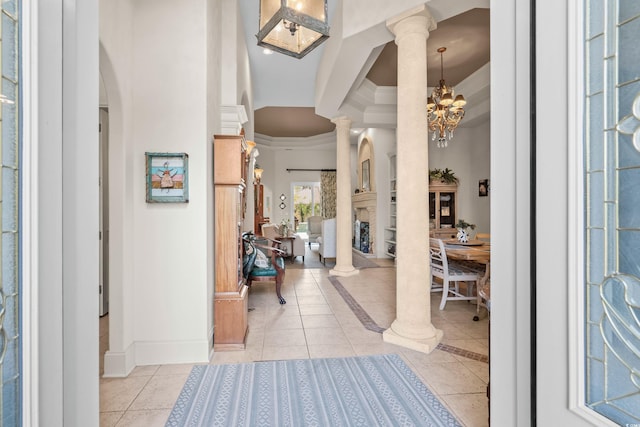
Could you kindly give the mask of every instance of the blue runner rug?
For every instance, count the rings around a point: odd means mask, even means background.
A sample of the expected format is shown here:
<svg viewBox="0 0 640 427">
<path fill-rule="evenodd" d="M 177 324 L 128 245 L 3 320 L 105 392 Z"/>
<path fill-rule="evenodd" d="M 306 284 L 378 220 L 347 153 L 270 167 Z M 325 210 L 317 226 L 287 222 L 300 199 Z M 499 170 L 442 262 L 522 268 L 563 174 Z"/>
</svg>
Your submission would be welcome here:
<svg viewBox="0 0 640 427">
<path fill-rule="evenodd" d="M 359 357 L 293 360 L 226 365 L 199 365 L 194 367 L 167 421 L 167 426 L 393 426 L 461 426 L 438 399 L 396 354 Z"/>
</svg>

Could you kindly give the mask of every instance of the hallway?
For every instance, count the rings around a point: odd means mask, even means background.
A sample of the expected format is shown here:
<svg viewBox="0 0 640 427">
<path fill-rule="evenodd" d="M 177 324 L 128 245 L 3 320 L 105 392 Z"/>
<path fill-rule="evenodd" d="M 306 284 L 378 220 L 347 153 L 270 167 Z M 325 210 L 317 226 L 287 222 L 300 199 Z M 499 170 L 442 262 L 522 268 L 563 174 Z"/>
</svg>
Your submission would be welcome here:
<svg viewBox="0 0 640 427">
<path fill-rule="evenodd" d="M 271 283 L 254 284 L 249 295 L 249 332 L 246 351 L 215 352 L 212 364 L 242 363 L 266 360 L 337 357 L 391 353 L 398 353 L 465 426 L 481 427 L 488 426 L 486 388 L 489 379 L 487 358 L 488 350 L 488 321 L 486 317 L 478 322 L 472 322 L 476 307 L 464 301 L 449 302 L 444 311 L 438 310 L 439 294 L 432 294 L 432 320 L 435 326 L 444 331 L 444 338 L 439 348 L 428 355 L 383 342 L 381 333 L 375 331 L 387 328 L 395 318 L 395 270 L 392 259 L 375 260 L 381 268 L 363 268 L 357 276 L 337 279 L 328 275 L 329 268 L 307 269 L 288 268 L 282 294 L 287 300 L 287 305 L 279 306 Z M 163 426 L 193 365 L 138 366 L 127 378 L 100 378 L 100 426 Z M 101 328 L 108 323 L 102 318 Z"/>
</svg>

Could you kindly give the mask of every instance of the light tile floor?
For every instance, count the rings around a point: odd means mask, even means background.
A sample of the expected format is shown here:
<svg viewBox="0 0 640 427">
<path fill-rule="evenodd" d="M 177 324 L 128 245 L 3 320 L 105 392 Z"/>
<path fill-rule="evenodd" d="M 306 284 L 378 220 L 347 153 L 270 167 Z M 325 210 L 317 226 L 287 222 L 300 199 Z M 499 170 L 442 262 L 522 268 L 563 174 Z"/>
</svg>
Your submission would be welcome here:
<svg viewBox="0 0 640 427">
<path fill-rule="evenodd" d="M 211 364 L 239 363 L 258 361 L 306 358 L 341 357 L 387 353 L 398 353 L 464 425 L 470 427 L 488 426 L 488 412 L 486 392 L 489 376 L 487 359 L 488 351 L 488 322 L 486 318 L 474 323 L 475 306 L 464 301 L 448 302 L 444 312 L 438 309 L 440 294 L 432 294 L 431 307 L 433 325 L 444 331 L 443 346 L 428 355 L 383 342 L 381 333 L 367 330 L 330 281 L 327 269 L 288 269 L 282 293 L 287 300 L 287 305 L 279 305 L 272 284 L 268 282 L 254 284 L 249 297 L 249 331 L 246 351 L 215 352 Z M 100 426 L 163 426 L 193 365 L 138 366 L 127 378 L 100 378 Z M 359 275 L 337 279 L 378 326 L 387 329 L 395 317 L 395 269 L 391 260 L 376 260 L 382 268 L 361 269 Z M 105 316 L 101 321 L 101 355 L 106 348 L 108 324 Z M 476 360 L 459 354 L 476 354 Z M 452 347 L 462 352 L 451 352 Z"/>
</svg>

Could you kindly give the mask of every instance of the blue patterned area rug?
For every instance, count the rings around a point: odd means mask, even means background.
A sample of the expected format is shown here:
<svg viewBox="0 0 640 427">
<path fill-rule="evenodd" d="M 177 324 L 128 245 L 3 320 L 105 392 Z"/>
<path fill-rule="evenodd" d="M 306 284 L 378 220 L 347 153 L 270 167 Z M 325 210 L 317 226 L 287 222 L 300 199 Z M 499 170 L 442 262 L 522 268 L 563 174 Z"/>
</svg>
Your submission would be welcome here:
<svg viewBox="0 0 640 427">
<path fill-rule="evenodd" d="M 167 421 L 167 426 L 379 426 L 461 426 L 456 419 L 398 356 L 392 354 L 361 357 L 295 360 L 226 365 L 200 365 L 194 367 Z"/>
</svg>

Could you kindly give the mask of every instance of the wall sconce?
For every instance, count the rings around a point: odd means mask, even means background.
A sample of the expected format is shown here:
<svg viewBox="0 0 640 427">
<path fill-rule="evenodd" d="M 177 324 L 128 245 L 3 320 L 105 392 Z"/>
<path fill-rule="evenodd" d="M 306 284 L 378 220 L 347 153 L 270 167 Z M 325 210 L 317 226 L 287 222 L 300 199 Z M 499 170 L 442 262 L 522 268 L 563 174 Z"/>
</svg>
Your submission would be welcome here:
<svg viewBox="0 0 640 427">
<path fill-rule="evenodd" d="M 258 185 L 260 184 L 261 180 L 262 173 L 265 171 L 257 165 L 256 165 L 254 169 L 254 174 L 255 184 Z"/>
<path fill-rule="evenodd" d="M 258 45 L 299 59 L 303 57 L 329 37 L 328 13 L 327 0 L 260 0 L 259 32 L 256 36 L 258 40 Z"/>
<path fill-rule="evenodd" d="M 251 153 L 254 148 L 256 147 L 256 143 L 254 141 L 246 140 L 247 149 L 246 150 L 245 161 L 248 163 L 250 160 Z"/>
<path fill-rule="evenodd" d="M 285 197 L 284 193 L 280 195 L 280 197 L 281 203 L 279 205 L 280 209 L 285 209 L 286 207 L 286 203 L 285 205 L 284 200 L 286 200 L 286 195 Z"/>
</svg>

